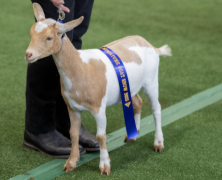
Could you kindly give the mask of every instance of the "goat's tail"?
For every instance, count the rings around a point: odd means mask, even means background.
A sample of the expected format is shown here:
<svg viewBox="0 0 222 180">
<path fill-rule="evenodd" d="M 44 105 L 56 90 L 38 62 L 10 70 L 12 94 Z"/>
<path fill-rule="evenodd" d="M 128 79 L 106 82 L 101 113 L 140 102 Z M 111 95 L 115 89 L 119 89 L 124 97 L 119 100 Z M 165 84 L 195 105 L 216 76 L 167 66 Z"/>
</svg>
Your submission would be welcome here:
<svg viewBox="0 0 222 180">
<path fill-rule="evenodd" d="M 172 56 L 171 52 L 171 48 L 167 45 L 163 45 L 162 47 L 158 48 L 157 49 L 157 50 L 159 54 L 159 56 Z"/>
</svg>

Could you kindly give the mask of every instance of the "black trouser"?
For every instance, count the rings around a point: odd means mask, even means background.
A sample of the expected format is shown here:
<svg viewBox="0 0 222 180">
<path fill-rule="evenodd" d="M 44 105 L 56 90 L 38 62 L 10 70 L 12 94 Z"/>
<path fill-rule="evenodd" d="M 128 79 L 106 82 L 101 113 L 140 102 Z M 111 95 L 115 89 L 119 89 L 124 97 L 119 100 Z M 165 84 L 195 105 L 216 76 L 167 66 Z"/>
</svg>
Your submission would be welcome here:
<svg viewBox="0 0 222 180">
<path fill-rule="evenodd" d="M 27 130 L 33 133 L 45 133 L 55 129 L 56 125 L 63 127 L 68 130 L 70 126 L 70 122 L 66 104 L 63 99 L 61 94 L 60 81 L 60 77 L 54 61 L 51 55 L 34 63 L 28 65 L 27 75 L 26 94 L 26 118 L 25 125 Z M 85 16 L 83 22 L 72 31 L 67 32 L 67 35 L 75 47 L 77 49 L 81 49 L 82 42 L 81 39 L 82 35 L 86 32 L 88 28 L 91 15 L 92 8 L 94 0 L 65 0 L 65 6 L 70 9 L 70 13 L 66 13 L 65 19 L 62 21 L 65 23 L 78 18 L 81 16 Z M 36 2 L 40 4 L 44 11 L 46 18 L 52 18 L 56 20 L 58 19 L 57 9 L 50 0 L 32 0 L 32 2 Z"/>
</svg>

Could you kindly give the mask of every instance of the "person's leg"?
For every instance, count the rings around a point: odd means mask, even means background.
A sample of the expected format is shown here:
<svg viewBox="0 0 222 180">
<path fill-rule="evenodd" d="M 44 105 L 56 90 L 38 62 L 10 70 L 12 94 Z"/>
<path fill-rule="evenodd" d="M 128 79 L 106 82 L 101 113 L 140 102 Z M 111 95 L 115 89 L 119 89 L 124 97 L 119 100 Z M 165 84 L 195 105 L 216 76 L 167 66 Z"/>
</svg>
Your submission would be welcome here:
<svg viewBox="0 0 222 180">
<path fill-rule="evenodd" d="M 58 93 L 60 93 L 60 77 L 56 66 L 52 56 L 49 56 L 35 63 L 28 64 L 27 76 L 26 97 L 26 129 L 34 133 L 45 133 L 51 130 L 55 130 L 55 127 L 53 113 L 55 113 L 55 109 L 56 105 L 55 99 Z M 51 2 L 50 0 L 32 0 L 32 2 L 36 2 L 40 4 L 44 11 L 46 18 L 52 18 L 57 20 L 58 16 L 57 9 Z M 69 21 L 73 19 L 72 17 L 74 14 L 74 2 L 75 1 L 71 0 L 66 2 L 66 6 L 73 10 L 68 14 L 66 14 L 66 21 Z M 72 40 L 73 36 L 70 31 L 69 35 Z"/>
<path fill-rule="evenodd" d="M 88 29 L 90 21 L 92 11 L 94 0 L 82 0 L 80 1 L 76 1 L 75 4 L 74 18 L 76 19 L 82 16 L 84 16 L 84 19 L 82 23 L 74 29 L 72 42 L 77 49 L 81 49 L 82 45 L 82 42 L 81 37 L 85 34 Z"/>
<path fill-rule="evenodd" d="M 81 49 L 82 43 L 81 37 L 85 34 L 88 28 L 90 20 L 93 4 L 94 0 L 82 0 L 80 1 L 75 1 L 75 5 L 73 19 L 76 19 L 80 17 L 80 16 L 84 16 L 84 19 L 82 23 L 73 30 L 69 32 L 68 36 L 69 36 L 72 43 L 75 47 L 77 49 Z M 67 107 L 61 95 L 61 93 L 58 93 L 56 99 L 56 126 L 57 130 L 67 137 L 70 138 L 69 132 L 70 126 L 70 121 L 69 119 Z M 87 150 L 88 151 L 98 151 L 99 149 L 99 145 L 95 136 L 85 129 L 83 125 L 81 123 L 79 142 L 79 144 L 83 146 L 83 148 Z"/>
<path fill-rule="evenodd" d="M 65 137 L 61 134 L 55 130 L 55 119 L 53 115 L 55 114 L 56 103 L 55 99 L 57 94 L 60 93 L 60 77 L 52 56 L 49 56 L 39 61 L 34 63 L 28 64 L 27 76 L 26 93 L 26 114 L 25 129 L 23 145 L 26 148 L 38 150 L 47 155 L 59 158 L 65 158 L 69 156 L 71 149 L 71 144 L 70 140 Z M 57 8 L 52 4 L 50 0 L 32 0 L 33 4 L 35 2 L 39 3 L 42 7 L 44 11 L 46 18 L 52 18 L 56 20 L 58 17 Z M 66 1 L 66 6 L 73 10 L 68 14 L 66 14 L 66 21 L 73 20 L 74 11 L 74 0 Z M 80 153 L 84 153 L 83 148 L 80 148 Z M 70 33 L 71 39 L 72 37 L 72 33 Z"/>
</svg>

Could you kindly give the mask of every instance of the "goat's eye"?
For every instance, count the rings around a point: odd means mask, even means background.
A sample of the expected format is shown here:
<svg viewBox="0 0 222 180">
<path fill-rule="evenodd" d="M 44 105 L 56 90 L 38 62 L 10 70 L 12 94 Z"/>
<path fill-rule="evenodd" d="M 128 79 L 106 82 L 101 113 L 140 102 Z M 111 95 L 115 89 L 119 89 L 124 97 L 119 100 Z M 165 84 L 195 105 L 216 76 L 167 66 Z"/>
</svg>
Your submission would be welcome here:
<svg viewBox="0 0 222 180">
<path fill-rule="evenodd" d="M 46 40 L 47 41 L 51 41 L 53 38 L 48 37 Z"/>
</svg>

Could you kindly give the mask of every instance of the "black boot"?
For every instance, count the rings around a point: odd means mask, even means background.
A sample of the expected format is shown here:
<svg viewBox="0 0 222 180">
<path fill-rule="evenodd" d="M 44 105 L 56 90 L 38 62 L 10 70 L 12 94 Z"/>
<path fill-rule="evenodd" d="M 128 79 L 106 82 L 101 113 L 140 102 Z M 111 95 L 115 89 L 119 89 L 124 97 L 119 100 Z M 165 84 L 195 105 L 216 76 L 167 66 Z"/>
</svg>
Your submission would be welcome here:
<svg viewBox="0 0 222 180">
<path fill-rule="evenodd" d="M 90 132 L 86 130 L 84 126 L 81 124 L 79 139 L 79 144 L 83 146 L 83 148 L 87 151 L 98 151 L 100 150 L 98 141 L 97 140 L 95 136 L 90 133 Z"/>
<path fill-rule="evenodd" d="M 99 144 L 95 136 L 85 129 L 85 127 L 81 124 L 79 139 L 79 144 L 87 151 L 93 152 L 101 150 L 99 148 Z M 69 129 L 65 129 L 60 126 L 59 127 L 57 124 L 56 129 L 66 137 L 70 139 Z"/>
<path fill-rule="evenodd" d="M 69 158 L 71 150 L 71 141 L 62 135 L 62 134 L 55 130 L 49 132 L 44 134 L 35 134 L 31 133 L 26 130 L 25 130 L 24 134 L 23 147 L 27 148 L 27 149 L 40 151 L 42 153 L 48 156 L 55 158 Z M 80 155 L 84 154 L 86 152 L 80 144 L 79 147 Z"/>
</svg>

